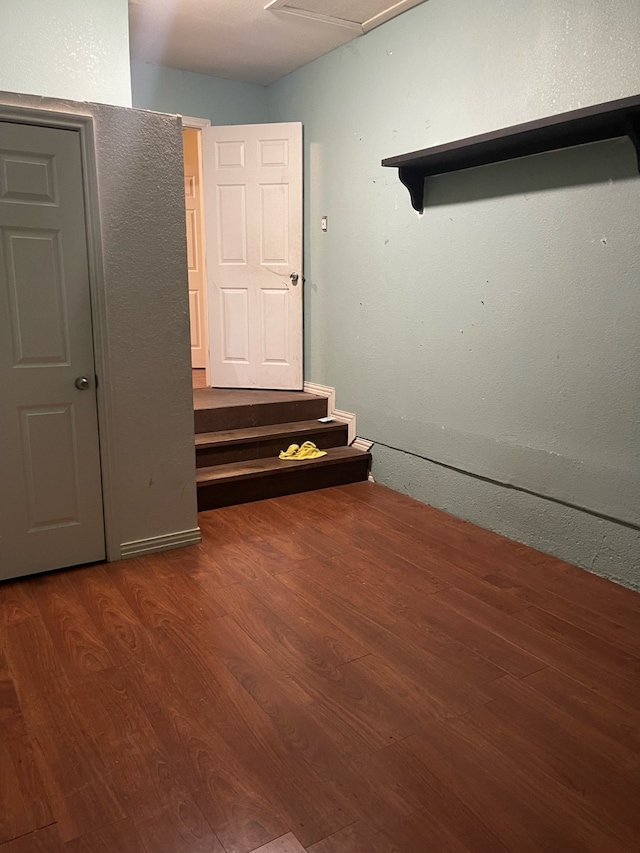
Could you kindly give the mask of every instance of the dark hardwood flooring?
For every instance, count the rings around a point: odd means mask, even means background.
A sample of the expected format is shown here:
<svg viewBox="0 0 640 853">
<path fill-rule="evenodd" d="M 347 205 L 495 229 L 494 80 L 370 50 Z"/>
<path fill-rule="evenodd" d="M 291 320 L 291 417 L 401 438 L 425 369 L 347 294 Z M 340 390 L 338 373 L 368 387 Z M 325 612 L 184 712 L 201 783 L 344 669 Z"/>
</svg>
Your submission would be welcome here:
<svg viewBox="0 0 640 853">
<path fill-rule="evenodd" d="M 202 409 L 223 409 L 267 403 L 281 403 L 296 402 L 300 400 L 316 400 L 317 396 L 301 391 L 289 391 L 250 389 L 237 389 L 194 387 L 194 407 L 196 411 Z"/>
<path fill-rule="evenodd" d="M 197 370 L 193 370 L 193 395 L 195 432 L 199 434 L 214 431 L 218 432 L 250 427 L 258 427 L 285 422 L 297 422 L 324 417 L 327 413 L 327 399 L 301 391 L 264 390 L 260 389 L 237 389 L 204 387 L 204 380 Z"/>
<path fill-rule="evenodd" d="M 635 593 L 368 482 L 202 513 L 203 544 L 114 564 L 85 567 L 0 585 L 0 853 L 513 853 L 631 853 L 640 849 L 640 597 Z"/>
<path fill-rule="evenodd" d="M 194 391 L 194 409 L 224 409 L 230 407 L 252 405 L 263 403 L 271 403 L 294 402 L 299 399 L 312 398 L 313 396 L 301 391 L 278 391 L 255 389 L 211 388 L 206 385 L 204 369 L 192 369 L 192 384 Z"/>
</svg>

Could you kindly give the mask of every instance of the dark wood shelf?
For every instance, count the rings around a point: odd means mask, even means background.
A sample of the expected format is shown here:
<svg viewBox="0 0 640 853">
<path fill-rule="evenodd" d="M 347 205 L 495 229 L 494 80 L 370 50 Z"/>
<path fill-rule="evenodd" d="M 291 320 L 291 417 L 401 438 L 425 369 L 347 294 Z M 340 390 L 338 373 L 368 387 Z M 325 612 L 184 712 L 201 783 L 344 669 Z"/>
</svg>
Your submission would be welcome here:
<svg viewBox="0 0 640 853">
<path fill-rule="evenodd" d="M 424 184 L 427 177 L 598 141 L 628 136 L 635 146 L 640 170 L 640 94 L 630 97 L 580 109 L 429 148 L 384 159 L 381 165 L 398 168 L 400 180 L 408 188 L 414 209 L 422 213 L 424 205 Z"/>
</svg>

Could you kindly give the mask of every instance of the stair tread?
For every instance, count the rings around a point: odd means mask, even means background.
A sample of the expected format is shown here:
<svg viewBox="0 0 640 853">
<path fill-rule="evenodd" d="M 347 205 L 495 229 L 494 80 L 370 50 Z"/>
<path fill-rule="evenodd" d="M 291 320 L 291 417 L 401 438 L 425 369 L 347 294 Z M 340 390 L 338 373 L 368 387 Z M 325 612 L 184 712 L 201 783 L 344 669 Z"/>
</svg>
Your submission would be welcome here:
<svg viewBox="0 0 640 853">
<path fill-rule="evenodd" d="M 308 433 L 344 429 L 345 424 L 336 420 L 326 423 L 321 423 L 318 419 L 310 420 L 289 422 L 244 428 L 216 431 L 204 433 L 196 433 L 195 438 L 196 449 L 231 444 L 235 444 L 267 438 L 287 437 L 298 434 L 302 437 Z"/>
<path fill-rule="evenodd" d="M 239 407 L 248 407 L 270 405 L 280 403 L 297 403 L 303 401 L 314 401 L 326 399 L 303 391 L 280 391 L 253 389 L 231 389 L 209 388 L 198 388 L 193 390 L 194 410 L 209 409 L 223 409 Z"/>
<path fill-rule="evenodd" d="M 231 478 L 248 478 L 266 476 L 273 473 L 285 470 L 302 469 L 331 465 L 359 458 L 370 458 L 370 454 L 357 448 L 346 446 L 327 448 L 327 455 L 321 458 L 297 461 L 281 460 L 277 457 L 264 458 L 224 464 L 197 469 L 196 474 L 197 486 L 203 486 Z"/>
<path fill-rule="evenodd" d="M 249 428 L 298 421 L 316 419 L 327 415 L 327 398 L 300 392 L 229 391 L 222 394 L 215 389 L 197 389 L 194 393 L 194 432 L 198 434 L 215 431 Z M 198 396 L 197 391 L 212 391 L 212 397 Z"/>
</svg>

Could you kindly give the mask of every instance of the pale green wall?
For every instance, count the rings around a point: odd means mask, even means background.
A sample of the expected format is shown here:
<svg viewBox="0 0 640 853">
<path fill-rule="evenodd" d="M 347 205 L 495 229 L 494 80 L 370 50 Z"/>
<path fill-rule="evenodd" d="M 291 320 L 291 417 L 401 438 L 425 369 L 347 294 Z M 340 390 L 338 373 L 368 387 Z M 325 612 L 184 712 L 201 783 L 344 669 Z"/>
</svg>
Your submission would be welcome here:
<svg viewBox="0 0 640 853">
<path fill-rule="evenodd" d="M 138 108 L 209 119 L 213 125 L 259 123 L 266 121 L 266 106 L 265 89 L 262 87 L 132 60 L 131 67 L 133 105 Z"/>
<path fill-rule="evenodd" d="M 630 584 L 640 585 L 640 333 L 640 185 L 633 147 L 628 141 L 613 141 L 430 180 L 425 213 L 417 216 L 394 170 L 380 168 L 381 158 L 640 92 L 640 3 L 634 0 L 515 0 L 432 0 L 279 81 L 267 90 L 269 121 L 301 120 L 304 124 L 306 168 L 306 373 L 308 379 L 337 387 L 339 408 L 358 412 L 358 433 L 381 444 L 374 451 L 374 475 L 381 481 L 462 516 Z M 328 215 L 328 234 L 319 230 L 322 215 Z M 469 473 L 460 475 L 438 462 Z"/>
<path fill-rule="evenodd" d="M 128 0 L 0 0 L 0 90 L 125 106 L 131 106 L 131 93 L 129 59 Z"/>
</svg>

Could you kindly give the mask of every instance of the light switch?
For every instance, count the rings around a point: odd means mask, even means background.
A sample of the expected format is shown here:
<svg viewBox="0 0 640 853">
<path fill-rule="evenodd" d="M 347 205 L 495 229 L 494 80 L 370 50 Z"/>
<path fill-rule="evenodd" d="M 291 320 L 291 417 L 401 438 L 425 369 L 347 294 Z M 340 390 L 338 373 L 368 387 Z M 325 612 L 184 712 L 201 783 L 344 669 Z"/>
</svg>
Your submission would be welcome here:
<svg viewBox="0 0 640 853">
<path fill-rule="evenodd" d="M 321 220 L 321 229 L 323 232 L 327 232 L 328 226 L 328 221 L 327 216 L 323 216 Z"/>
</svg>

